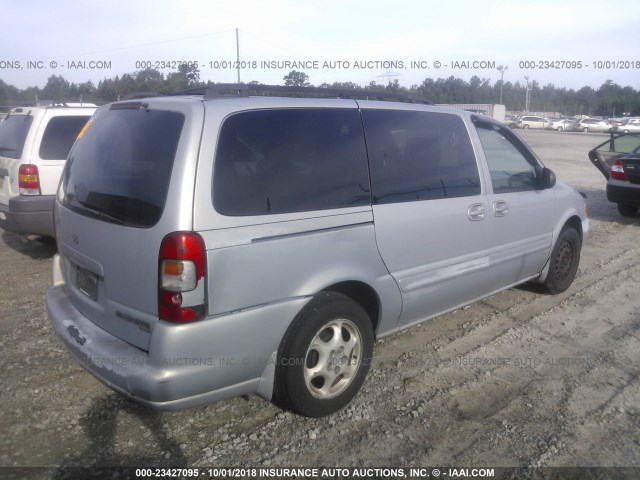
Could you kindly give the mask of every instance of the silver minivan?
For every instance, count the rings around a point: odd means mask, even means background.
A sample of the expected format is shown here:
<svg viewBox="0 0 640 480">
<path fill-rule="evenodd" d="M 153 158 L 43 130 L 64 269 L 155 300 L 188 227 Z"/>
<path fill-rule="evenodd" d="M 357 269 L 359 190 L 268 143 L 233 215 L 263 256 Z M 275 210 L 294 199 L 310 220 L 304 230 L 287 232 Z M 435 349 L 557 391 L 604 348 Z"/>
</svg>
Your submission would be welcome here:
<svg viewBox="0 0 640 480">
<path fill-rule="evenodd" d="M 108 386 L 148 406 L 169 411 L 254 393 L 306 416 L 324 416 L 342 408 L 357 394 L 369 369 L 375 340 L 519 284 L 535 280 L 551 293 L 563 292 L 573 281 L 589 225 L 582 196 L 556 178 L 509 128 L 493 120 L 464 111 L 416 104 L 347 98 L 317 98 L 223 95 L 216 88 L 208 93 L 118 102 L 99 109 L 69 155 L 55 204 L 55 224 L 59 255 L 54 258 L 53 285 L 45 295 L 51 322 L 70 351 L 85 368 Z"/>
</svg>

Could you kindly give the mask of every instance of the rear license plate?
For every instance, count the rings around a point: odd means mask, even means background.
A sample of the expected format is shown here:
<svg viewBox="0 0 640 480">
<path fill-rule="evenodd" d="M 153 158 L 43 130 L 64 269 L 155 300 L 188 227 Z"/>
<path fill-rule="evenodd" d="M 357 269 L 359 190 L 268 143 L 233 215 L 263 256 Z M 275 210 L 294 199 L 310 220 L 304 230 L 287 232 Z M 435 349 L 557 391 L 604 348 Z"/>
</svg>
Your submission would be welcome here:
<svg viewBox="0 0 640 480">
<path fill-rule="evenodd" d="M 77 267 L 76 285 L 79 290 L 90 298 L 95 301 L 97 300 L 97 283 L 98 285 L 97 275 L 87 271 L 81 267 Z"/>
</svg>

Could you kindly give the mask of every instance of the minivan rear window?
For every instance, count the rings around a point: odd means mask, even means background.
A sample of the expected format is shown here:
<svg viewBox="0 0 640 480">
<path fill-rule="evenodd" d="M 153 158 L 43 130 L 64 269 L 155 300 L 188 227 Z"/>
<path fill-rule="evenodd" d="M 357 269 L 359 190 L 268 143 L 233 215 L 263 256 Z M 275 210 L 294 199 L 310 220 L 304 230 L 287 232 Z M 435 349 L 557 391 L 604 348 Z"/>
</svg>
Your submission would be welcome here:
<svg viewBox="0 0 640 480">
<path fill-rule="evenodd" d="M 33 120 L 32 115 L 9 115 L 0 125 L 0 156 L 16 159 L 21 159 L 26 138 Z"/>
<path fill-rule="evenodd" d="M 60 116 L 52 118 L 47 125 L 42 140 L 39 153 L 41 159 L 46 160 L 66 160 L 70 150 L 80 131 L 90 117 L 88 114 L 81 116 Z"/>
<path fill-rule="evenodd" d="M 354 109 L 318 108 L 259 110 L 237 113 L 227 118 L 221 128 L 215 160 L 213 191 L 214 208 L 221 214 L 231 216 L 246 216 L 330 209 L 368 205 L 370 201 L 369 177 L 363 131 L 358 111 Z"/>
<path fill-rule="evenodd" d="M 67 207 L 85 215 L 92 216 L 106 221 L 138 227 L 149 227 L 157 223 L 164 209 L 173 164 L 185 117 L 176 112 L 140 108 L 136 109 L 115 109 L 98 111 L 71 152 L 63 176 L 61 201 Z"/>
</svg>

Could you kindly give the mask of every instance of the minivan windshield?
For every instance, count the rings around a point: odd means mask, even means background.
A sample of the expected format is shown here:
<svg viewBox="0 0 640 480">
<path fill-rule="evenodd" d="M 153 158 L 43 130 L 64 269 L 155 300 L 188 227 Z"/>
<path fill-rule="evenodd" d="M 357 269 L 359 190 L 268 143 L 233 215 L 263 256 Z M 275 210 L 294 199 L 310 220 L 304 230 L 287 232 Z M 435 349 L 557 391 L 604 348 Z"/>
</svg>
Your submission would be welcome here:
<svg viewBox="0 0 640 480">
<path fill-rule="evenodd" d="M 21 159 L 22 153 L 28 132 L 33 120 L 32 115 L 9 115 L 0 125 L 0 156 L 16 159 Z"/>
<path fill-rule="evenodd" d="M 115 108 L 99 111 L 80 134 L 70 154 L 63 176 L 60 199 L 65 206 L 79 213 L 106 221 L 137 227 L 150 227 L 157 223 L 164 209 L 171 172 L 178 143 L 184 122 L 184 116 L 177 112 L 154 110 L 141 106 L 128 108 Z"/>
</svg>

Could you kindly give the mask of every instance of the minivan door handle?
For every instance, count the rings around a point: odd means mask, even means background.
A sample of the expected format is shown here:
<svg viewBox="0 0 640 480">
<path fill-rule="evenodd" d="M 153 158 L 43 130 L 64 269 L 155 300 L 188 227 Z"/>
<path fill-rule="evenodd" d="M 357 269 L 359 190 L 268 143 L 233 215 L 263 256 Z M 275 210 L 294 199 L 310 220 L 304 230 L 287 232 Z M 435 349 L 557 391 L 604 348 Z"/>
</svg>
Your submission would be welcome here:
<svg viewBox="0 0 640 480">
<path fill-rule="evenodd" d="M 485 205 L 480 203 L 478 204 L 473 204 L 469 206 L 467 211 L 469 220 L 474 221 L 479 221 L 484 219 Z"/>
<path fill-rule="evenodd" d="M 509 211 L 509 209 L 506 201 L 495 201 L 493 204 L 493 208 L 494 216 L 497 217 L 502 217 L 507 215 Z"/>
</svg>

